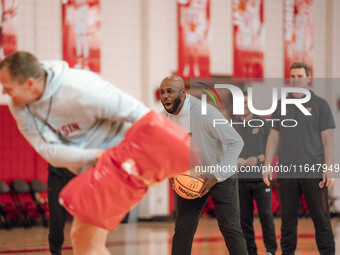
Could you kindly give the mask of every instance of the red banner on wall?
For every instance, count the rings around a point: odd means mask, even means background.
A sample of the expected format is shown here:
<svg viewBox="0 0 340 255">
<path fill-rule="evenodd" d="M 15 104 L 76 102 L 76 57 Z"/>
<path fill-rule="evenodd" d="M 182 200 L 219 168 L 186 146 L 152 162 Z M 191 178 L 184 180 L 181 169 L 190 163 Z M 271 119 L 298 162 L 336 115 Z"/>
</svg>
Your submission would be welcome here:
<svg viewBox="0 0 340 255">
<path fill-rule="evenodd" d="M 101 22 L 100 15 L 100 9 L 99 0 L 62 0 L 62 12 L 63 46 L 63 59 L 69 63 L 70 67 L 88 69 L 95 72 L 100 72 L 100 26 Z"/>
<path fill-rule="evenodd" d="M 6 56 L 11 53 L 17 50 L 17 22 L 18 4 L 17 0 L 0 0 L 0 62 Z"/>
<path fill-rule="evenodd" d="M 233 31 L 234 55 L 234 70 L 233 77 L 238 78 L 264 78 L 264 56 L 265 38 L 264 19 L 263 4 L 264 0 L 233 0 L 232 5 L 233 17 L 232 15 Z"/>
<path fill-rule="evenodd" d="M 178 14 L 178 75 L 184 78 L 206 78 L 210 77 L 210 47 L 209 42 L 210 20 L 209 9 L 210 11 L 210 0 L 177 0 L 178 4 L 177 6 Z"/>
<path fill-rule="evenodd" d="M 289 69 L 292 63 L 298 61 L 302 61 L 306 63 L 313 69 L 313 22 L 312 18 L 313 8 L 313 0 L 285 0 L 284 3 L 284 74 L 286 78 L 289 78 Z"/>
</svg>

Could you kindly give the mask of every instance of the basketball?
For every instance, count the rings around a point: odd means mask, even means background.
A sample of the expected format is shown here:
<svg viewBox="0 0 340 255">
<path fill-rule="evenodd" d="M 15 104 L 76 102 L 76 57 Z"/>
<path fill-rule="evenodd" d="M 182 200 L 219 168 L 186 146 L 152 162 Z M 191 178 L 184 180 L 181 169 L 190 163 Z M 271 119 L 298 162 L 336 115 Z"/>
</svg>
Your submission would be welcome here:
<svg viewBox="0 0 340 255">
<path fill-rule="evenodd" d="M 203 185 L 205 181 L 205 179 L 192 176 L 190 173 L 183 173 L 185 174 L 181 174 L 174 177 L 174 188 L 177 194 L 182 197 L 186 199 L 196 199 L 199 195 L 198 191 L 199 192 Z"/>
</svg>

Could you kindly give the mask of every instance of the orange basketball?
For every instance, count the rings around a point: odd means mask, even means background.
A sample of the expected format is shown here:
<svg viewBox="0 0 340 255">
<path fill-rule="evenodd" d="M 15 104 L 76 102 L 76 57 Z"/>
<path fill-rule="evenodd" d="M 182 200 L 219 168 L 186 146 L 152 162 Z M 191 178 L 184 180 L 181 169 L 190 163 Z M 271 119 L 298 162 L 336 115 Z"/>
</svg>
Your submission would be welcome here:
<svg viewBox="0 0 340 255">
<path fill-rule="evenodd" d="M 205 181 L 205 179 L 192 176 L 187 173 L 183 173 L 185 174 L 181 174 L 174 177 L 174 188 L 177 194 L 182 197 L 186 199 L 196 199 L 199 195 L 198 193 L 202 187 Z"/>
</svg>

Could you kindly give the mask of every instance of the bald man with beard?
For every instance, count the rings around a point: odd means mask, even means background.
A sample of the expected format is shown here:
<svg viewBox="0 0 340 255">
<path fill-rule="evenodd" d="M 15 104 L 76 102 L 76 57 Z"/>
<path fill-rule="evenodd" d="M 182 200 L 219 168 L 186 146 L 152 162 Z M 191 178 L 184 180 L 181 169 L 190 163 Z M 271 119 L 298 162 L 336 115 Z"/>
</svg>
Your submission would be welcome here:
<svg viewBox="0 0 340 255">
<path fill-rule="evenodd" d="M 184 128 L 187 133 L 190 133 L 192 138 L 196 145 L 200 148 L 202 161 L 202 167 L 215 166 L 217 165 L 229 167 L 228 169 L 237 169 L 237 159 L 243 147 L 243 140 L 229 124 L 225 125 L 213 126 L 213 119 L 224 119 L 221 113 L 211 105 L 207 105 L 207 115 L 201 115 L 201 101 L 185 93 L 184 83 L 181 77 L 173 75 L 163 79 L 160 86 L 161 101 L 164 107 L 162 114 Z M 188 200 L 176 195 L 176 211 L 175 232 L 172 244 L 172 255 L 187 255 L 191 254 L 192 243 L 202 211 L 210 195 L 215 206 L 215 211 L 218 224 L 230 254 L 233 255 L 243 255 L 247 254 L 246 243 L 242 231 L 240 223 L 240 216 L 237 175 L 235 171 L 215 171 L 207 174 L 205 183 L 200 192 L 200 197 L 192 200 Z M 173 179 L 169 179 L 170 183 L 173 188 Z"/>
</svg>

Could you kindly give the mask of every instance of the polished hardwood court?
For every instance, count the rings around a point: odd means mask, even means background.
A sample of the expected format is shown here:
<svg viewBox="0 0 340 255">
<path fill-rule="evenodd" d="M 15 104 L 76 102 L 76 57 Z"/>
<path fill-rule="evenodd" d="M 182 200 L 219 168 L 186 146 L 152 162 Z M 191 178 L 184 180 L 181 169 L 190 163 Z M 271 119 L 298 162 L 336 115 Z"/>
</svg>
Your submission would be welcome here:
<svg viewBox="0 0 340 255">
<path fill-rule="evenodd" d="M 136 223 L 121 224 L 115 231 L 110 233 L 108 241 L 108 247 L 111 253 L 116 255 L 163 255 L 170 254 L 171 246 L 171 239 L 173 234 L 174 222 L 140 222 Z M 29 229 L 18 227 L 8 230 L 0 229 L 0 254 L 35 255 L 45 255 L 49 254 L 47 236 L 48 230 L 41 226 L 35 226 Z M 223 255 L 228 254 L 224 241 L 218 229 L 216 219 L 201 219 L 193 244 L 192 255 Z M 296 255 L 315 255 L 319 254 L 316 246 L 313 224 L 310 218 L 299 218 L 298 235 L 298 245 Z M 255 228 L 256 240 L 259 255 L 264 255 L 266 251 L 263 243 L 261 227 L 258 218 L 255 218 Z M 332 218 L 333 233 L 334 233 L 337 251 L 336 254 L 340 254 L 340 218 Z M 65 243 L 63 251 L 63 255 L 72 255 L 72 249 L 69 235 L 70 225 L 68 221 L 65 230 Z M 278 243 L 280 236 L 280 219 L 275 217 L 276 234 Z M 277 253 L 280 254 L 280 247 Z"/>
</svg>

